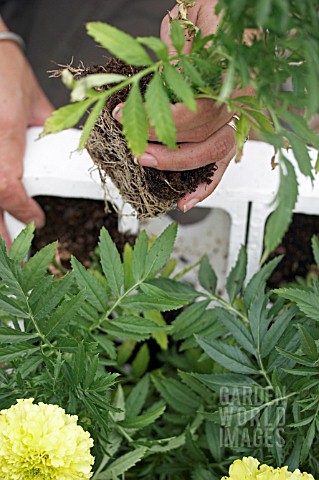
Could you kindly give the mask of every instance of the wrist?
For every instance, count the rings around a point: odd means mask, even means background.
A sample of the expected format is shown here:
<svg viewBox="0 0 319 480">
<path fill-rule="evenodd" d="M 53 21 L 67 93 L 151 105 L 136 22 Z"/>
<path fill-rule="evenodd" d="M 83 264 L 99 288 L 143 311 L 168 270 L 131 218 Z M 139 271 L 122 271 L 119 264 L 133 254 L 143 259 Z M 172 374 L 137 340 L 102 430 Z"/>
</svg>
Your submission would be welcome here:
<svg viewBox="0 0 319 480">
<path fill-rule="evenodd" d="M 16 44 L 24 53 L 25 50 L 25 43 L 22 37 L 19 35 L 13 32 L 9 31 L 0 14 L 0 43 L 4 41 L 5 42 L 12 42 Z"/>
<path fill-rule="evenodd" d="M 7 31 L 0 31 L 0 43 L 3 41 L 8 42 L 6 41 L 13 42 L 20 47 L 20 48 L 24 53 L 25 49 L 25 43 L 21 36 L 13 32 Z"/>
</svg>

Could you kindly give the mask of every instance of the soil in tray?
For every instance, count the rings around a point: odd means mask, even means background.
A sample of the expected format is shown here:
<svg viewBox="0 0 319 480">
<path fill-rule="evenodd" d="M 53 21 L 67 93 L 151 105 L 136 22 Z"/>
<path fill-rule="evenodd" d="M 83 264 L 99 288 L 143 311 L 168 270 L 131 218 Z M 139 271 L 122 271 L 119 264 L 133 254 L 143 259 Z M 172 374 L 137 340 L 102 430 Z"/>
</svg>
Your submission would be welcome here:
<svg viewBox="0 0 319 480">
<path fill-rule="evenodd" d="M 92 260 L 95 248 L 97 245 L 100 231 L 103 226 L 107 229 L 112 239 L 115 243 L 119 251 L 123 251 L 124 246 L 126 242 L 133 244 L 136 236 L 123 234 L 118 231 L 118 218 L 115 212 L 111 210 L 111 213 L 105 214 L 105 203 L 102 201 L 82 199 L 73 199 L 45 196 L 35 197 L 35 199 L 42 207 L 46 215 L 46 225 L 41 229 L 36 231 L 31 254 L 33 254 L 51 242 L 58 240 L 58 260 L 64 268 L 71 269 L 70 260 L 73 254 L 84 266 L 89 267 Z"/>
<path fill-rule="evenodd" d="M 280 255 L 284 255 L 284 257 L 269 279 L 268 284 L 269 288 L 275 288 L 295 281 L 295 276 L 305 277 L 311 273 L 319 276 L 319 270 L 315 263 L 311 246 L 311 239 L 313 235 L 319 236 L 319 216 L 300 214 L 294 214 L 292 222 L 280 246 L 275 251 L 270 258 Z"/>
<path fill-rule="evenodd" d="M 105 206 L 103 201 L 80 199 L 72 199 L 46 196 L 36 197 L 46 214 L 46 225 L 41 230 L 37 230 L 32 249 L 32 254 L 51 242 L 59 240 L 58 250 L 60 262 L 64 268 L 70 269 L 70 261 L 71 255 L 76 256 L 78 260 L 88 268 L 91 263 L 96 245 L 97 246 L 100 229 L 104 226 L 109 232 L 118 249 L 121 253 L 126 242 L 133 245 L 136 237 L 132 235 L 124 235 L 118 231 L 118 219 L 115 212 L 105 214 Z M 319 276 L 319 270 L 314 261 L 311 246 L 311 238 L 315 233 L 319 238 L 319 216 L 314 216 L 299 214 L 295 214 L 292 223 L 281 244 L 270 258 L 283 253 L 284 257 L 270 278 L 267 285 L 272 289 L 294 281 L 295 276 L 305 277 L 312 272 Z"/>
</svg>

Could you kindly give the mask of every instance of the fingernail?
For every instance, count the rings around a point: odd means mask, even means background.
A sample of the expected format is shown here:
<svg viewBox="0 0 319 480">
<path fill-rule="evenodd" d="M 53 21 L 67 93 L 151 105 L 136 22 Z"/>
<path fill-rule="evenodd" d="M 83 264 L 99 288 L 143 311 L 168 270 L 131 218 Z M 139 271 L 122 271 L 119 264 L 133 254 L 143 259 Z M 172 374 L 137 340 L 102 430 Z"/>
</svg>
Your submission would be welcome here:
<svg viewBox="0 0 319 480">
<path fill-rule="evenodd" d="M 199 203 L 199 199 L 195 198 L 193 198 L 186 203 L 183 208 L 184 213 L 188 212 L 188 211 Z"/>
<path fill-rule="evenodd" d="M 122 112 L 121 105 L 117 105 L 114 109 L 112 113 L 113 118 L 117 119 L 115 120 L 120 120 L 122 115 L 121 116 Z"/>
<path fill-rule="evenodd" d="M 140 165 L 148 167 L 157 167 L 157 162 L 156 158 L 153 155 L 146 153 L 140 157 L 138 161 Z"/>
</svg>

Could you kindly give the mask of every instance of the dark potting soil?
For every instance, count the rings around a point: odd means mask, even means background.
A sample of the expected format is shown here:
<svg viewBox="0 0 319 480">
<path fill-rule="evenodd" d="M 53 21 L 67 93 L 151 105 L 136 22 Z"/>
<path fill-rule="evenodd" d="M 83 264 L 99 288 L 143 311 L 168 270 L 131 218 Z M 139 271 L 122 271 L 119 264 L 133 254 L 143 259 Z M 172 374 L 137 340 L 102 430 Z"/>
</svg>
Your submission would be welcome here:
<svg viewBox="0 0 319 480">
<path fill-rule="evenodd" d="M 72 199 L 46 196 L 36 197 L 46 214 L 46 225 L 36 233 L 32 249 L 32 254 L 51 242 L 58 240 L 59 244 L 58 249 L 60 262 L 64 268 L 69 269 L 71 254 L 87 267 L 90 266 L 98 240 L 100 229 L 104 226 L 109 232 L 118 249 L 122 252 L 126 241 L 133 245 L 136 237 L 132 235 L 124 235 L 118 231 L 118 220 L 115 211 L 105 214 L 105 206 L 103 201 L 80 199 Z M 267 285 L 272 289 L 294 281 L 296 275 L 304 277 L 313 272 L 318 275 L 319 270 L 314 261 L 311 246 L 311 238 L 315 233 L 319 238 L 319 216 L 295 214 L 291 225 L 281 244 L 271 256 L 283 254 L 284 257 L 270 278 Z"/>
<path fill-rule="evenodd" d="M 315 263 L 311 246 L 311 239 L 313 235 L 319 236 L 319 216 L 300 214 L 294 214 L 292 222 L 282 242 L 271 256 L 270 259 L 280 255 L 284 255 L 282 260 L 273 273 L 268 282 L 269 288 L 275 288 L 295 281 L 295 276 L 305 277 L 309 274 L 313 273 L 319 276 L 319 269 Z"/>
<path fill-rule="evenodd" d="M 107 229 L 118 250 L 122 252 L 126 242 L 134 244 L 136 236 L 123 234 L 118 231 L 118 218 L 110 205 L 111 213 L 106 214 L 104 201 L 81 199 L 74 199 L 44 196 L 40 196 L 34 198 L 42 207 L 46 215 L 46 225 L 41 229 L 36 231 L 31 253 L 32 254 L 39 250 L 48 244 L 58 240 L 58 260 L 65 269 L 71 269 L 70 259 L 72 254 L 86 267 L 90 266 L 98 240 L 100 231 L 103 226 Z"/>
</svg>

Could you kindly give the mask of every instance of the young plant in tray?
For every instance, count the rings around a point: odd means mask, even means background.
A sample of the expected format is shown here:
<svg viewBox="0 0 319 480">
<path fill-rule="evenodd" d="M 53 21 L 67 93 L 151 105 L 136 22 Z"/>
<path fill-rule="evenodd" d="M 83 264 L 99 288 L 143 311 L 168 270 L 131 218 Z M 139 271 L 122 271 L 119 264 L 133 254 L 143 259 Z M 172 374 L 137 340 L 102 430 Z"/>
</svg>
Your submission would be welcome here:
<svg viewBox="0 0 319 480">
<path fill-rule="evenodd" d="M 0 410 L 15 405 L 17 399 L 35 398 L 33 403 L 58 404 L 69 414 L 78 416 L 78 424 L 91 434 L 95 444 L 90 453 L 95 457 L 93 478 L 97 480 L 124 478 L 195 479 L 220 480 L 234 460 L 244 457 L 254 457 L 272 467 L 288 466 L 291 472 L 298 468 L 305 470 L 317 477 L 319 473 L 318 408 L 318 340 L 318 279 L 310 285 L 279 289 L 272 293 L 265 289 L 267 279 L 280 261 L 280 257 L 269 262 L 244 286 L 247 257 L 243 248 L 226 284 L 227 300 L 216 293 L 217 278 L 206 256 L 201 259 L 199 270 L 200 291 L 180 280 L 182 273 L 174 273 L 174 262 L 171 257 L 177 226 L 172 224 L 154 241 L 150 242 L 142 231 L 133 247 L 127 245 L 121 258 L 107 231 L 102 228 L 99 245 L 100 265 L 88 271 L 76 259 L 72 259 L 73 270 L 56 282 L 46 270 L 53 257 L 56 245 L 48 245 L 20 266 L 30 248 L 34 227 L 28 226 L 16 240 L 8 254 L 1 240 L 0 249 Z M 314 237 L 312 250 L 319 267 L 319 240 Z M 4 449 L 0 446 L 0 473 L 4 465 Z M 255 466 L 259 472 L 258 461 L 250 460 Z M 173 317 L 166 312 L 175 311 Z"/>
<path fill-rule="evenodd" d="M 264 260 L 279 243 L 290 222 L 298 191 L 296 168 L 312 180 L 319 167 L 312 164 L 306 144 L 319 148 L 319 137 L 308 126 L 309 119 L 318 112 L 319 100 L 318 78 L 319 70 L 319 28 L 317 0 L 296 1 L 260 0 L 252 5 L 250 0 L 238 1 L 219 0 L 215 11 L 220 15 L 219 28 L 215 34 L 203 38 L 202 31 L 187 21 L 187 9 L 193 8 L 195 2 L 179 0 L 179 17 L 171 21 L 171 39 L 177 53 L 169 56 L 167 45 L 156 37 L 134 38 L 110 25 L 94 22 L 87 25 L 88 33 L 101 45 L 124 62 L 139 69 L 136 74 L 123 77 L 117 74 L 85 74 L 84 79 L 70 73 L 75 69 L 66 69 L 62 75 L 65 82 L 72 89 L 71 104 L 57 110 L 45 125 L 44 133 L 52 133 L 72 126 L 79 122 L 87 110 L 91 112 L 84 125 L 80 147 L 87 145 L 93 158 L 104 156 L 107 149 L 98 150 L 91 141 L 95 131 L 102 128 L 105 136 L 105 105 L 114 94 L 128 88 L 126 105 L 123 111 L 123 132 L 129 148 L 122 153 L 135 176 L 134 187 L 145 184 L 146 169 L 134 169 L 133 156 L 141 156 L 147 144 L 149 123 L 154 127 L 159 140 L 172 149 L 176 148 L 175 129 L 170 108 L 170 102 L 182 102 L 191 110 L 196 110 L 196 98 L 210 98 L 226 105 L 230 111 L 240 113 L 237 135 L 239 156 L 250 128 L 254 128 L 263 140 L 272 144 L 278 153 L 278 167 L 280 171 L 280 184 L 275 203 L 277 207 L 266 225 Z M 141 216 L 158 214 L 172 207 L 176 199 L 170 202 L 155 200 L 156 208 L 143 208 L 143 202 L 149 203 L 149 199 L 138 201 L 124 193 L 124 198 L 131 202 Z M 253 86 L 255 96 L 231 98 L 233 90 Z M 183 54 L 185 31 L 194 38 L 190 54 Z M 152 74 L 143 98 L 139 87 L 144 77 Z M 285 154 L 286 148 L 292 148 L 298 164 L 294 166 Z M 244 33 L 248 30 L 256 31 L 248 43 L 244 41 Z M 98 166 L 113 178 L 109 166 Z M 288 91 L 283 91 L 281 86 L 290 84 Z M 154 53 L 155 61 L 149 54 L 149 49 Z M 162 183 L 170 183 L 170 177 Z"/>
</svg>

